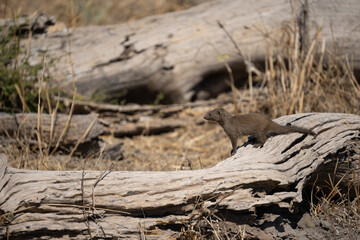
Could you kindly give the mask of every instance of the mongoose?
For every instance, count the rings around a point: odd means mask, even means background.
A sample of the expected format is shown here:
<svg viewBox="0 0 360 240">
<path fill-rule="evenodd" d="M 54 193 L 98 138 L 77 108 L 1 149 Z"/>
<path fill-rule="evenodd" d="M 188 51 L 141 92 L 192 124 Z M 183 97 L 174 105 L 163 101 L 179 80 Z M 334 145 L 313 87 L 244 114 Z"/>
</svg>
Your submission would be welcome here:
<svg viewBox="0 0 360 240">
<path fill-rule="evenodd" d="M 239 136 L 246 135 L 250 135 L 256 138 L 261 145 L 262 146 L 265 142 L 268 134 L 271 132 L 278 134 L 285 134 L 295 132 L 303 133 L 306 134 L 315 135 L 313 131 L 303 128 L 289 125 L 283 126 L 278 124 L 274 122 L 265 115 L 257 113 L 253 113 L 233 116 L 223 108 L 218 108 L 208 112 L 203 118 L 207 120 L 212 120 L 218 122 L 222 127 L 230 139 L 232 146 L 231 156 L 235 154 L 237 149 L 237 140 Z"/>
</svg>

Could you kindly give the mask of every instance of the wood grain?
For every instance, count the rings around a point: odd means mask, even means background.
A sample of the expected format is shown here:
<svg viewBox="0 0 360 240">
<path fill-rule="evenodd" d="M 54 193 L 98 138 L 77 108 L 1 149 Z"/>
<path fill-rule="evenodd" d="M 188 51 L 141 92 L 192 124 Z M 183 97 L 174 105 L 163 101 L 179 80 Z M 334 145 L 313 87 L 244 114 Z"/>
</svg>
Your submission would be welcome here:
<svg viewBox="0 0 360 240">
<path fill-rule="evenodd" d="M 285 116 L 275 120 L 282 125 L 287 123 L 311 129 L 318 135 L 314 137 L 296 133 L 271 137 L 262 148 L 255 148 L 251 145 L 239 149 L 235 155 L 219 163 L 213 168 L 191 171 L 151 172 L 131 172 L 65 171 L 61 172 L 51 171 L 33 171 L 9 168 L 4 154 L 0 155 L 0 211 L 13 219 L 6 222 L 10 228 L 0 227 L 0 233 L 3 237 L 8 228 L 11 237 L 20 238 L 26 236 L 53 236 L 72 239 L 86 239 L 90 231 L 92 237 L 114 237 L 137 238 L 140 231 L 148 237 L 165 239 L 180 233 L 170 227 L 176 224 L 184 224 L 195 217 L 200 205 L 207 209 L 224 209 L 242 213 L 251 212 L 256 207 L 272 205 L 289 206 L 289 202 L 303 202 L 303 190 L 313 176 L 322 172 L 332 175 L 335 171 L 327 166 L 335 162 L 351 171 L 356 170 L 359 177 L 359 169 L 358 165 L 359 153 L 351 149 L 360 149 L 359 143 L 360 117 L 356 115 L 335 113 L 308 113 Z M 345 160 L 336 156 L 347 149 L 349 153 Z"/>
</svg>

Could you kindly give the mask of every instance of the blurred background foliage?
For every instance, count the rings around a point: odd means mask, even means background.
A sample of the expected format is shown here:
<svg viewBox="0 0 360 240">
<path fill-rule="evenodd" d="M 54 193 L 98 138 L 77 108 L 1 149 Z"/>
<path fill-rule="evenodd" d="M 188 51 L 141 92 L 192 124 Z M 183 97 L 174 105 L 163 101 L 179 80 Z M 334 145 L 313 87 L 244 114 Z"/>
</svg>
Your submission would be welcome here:
<svg viewBox="0 0 360 240">
<path fill-rule="evenodd" d="M 121 23 L 142 18 L 151 15 L 162 14 L 168 12 L 176 11 L 185 9 L 200 3 L 205 2 L 205 0 L 120 0 L 65 0 L 52 0 L 50 5 L 48 0 L 37 0 L 33 1 L 25 0 L 3 0 L 1 4 L 1 18 L 12 18 L 12 12 L 5 9 L 11 8 L 14 12 L 15 16 L 20 16 L 26 14 L 43 12 L 47 15 L 56 17 L 57 21 L 66 23 L 69 26 L 77 26 L 100 25 Z"/>
</svg>

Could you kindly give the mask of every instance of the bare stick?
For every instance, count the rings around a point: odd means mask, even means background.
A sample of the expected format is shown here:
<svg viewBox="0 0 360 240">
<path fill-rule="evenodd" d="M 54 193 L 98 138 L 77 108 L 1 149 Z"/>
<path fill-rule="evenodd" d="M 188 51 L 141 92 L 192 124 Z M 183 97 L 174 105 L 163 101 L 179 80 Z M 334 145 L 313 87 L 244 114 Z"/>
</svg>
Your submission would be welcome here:
<svg viewBox="0 0 360 240">
<path fill-rule="evenodd" d="M 68 129 L 70 125 L 70 123 L 72 116 L 74 110 L 76 93 L 75 80 L 75 75 L 74 66 L 72 61 L 71 52 L 71 43 L 69 33 L 68 31 L 67 39 L 68 37 L 69 54 L 68 52 L 72 71 L 73 90 L 73 97 L 71 107 L 69 114 L 68 120 L 57 142 L 55 147 L 51 153 L 50 156 L 56 151 L 59 146 L 61 141 L 67 132 Z"/>
<path fill-rule="evenodd" d="M 76 150 L 80 143 L 82 143 L 94 125 L 96 123 L 97 119 L 95 118 L 89 126 L 85 132 L 78 140 L 76 144 L 69 155 L 68 156 L 66 161 L 65 162 L 66 165 L 70 160 L 72 156 Z"/>
</svg>

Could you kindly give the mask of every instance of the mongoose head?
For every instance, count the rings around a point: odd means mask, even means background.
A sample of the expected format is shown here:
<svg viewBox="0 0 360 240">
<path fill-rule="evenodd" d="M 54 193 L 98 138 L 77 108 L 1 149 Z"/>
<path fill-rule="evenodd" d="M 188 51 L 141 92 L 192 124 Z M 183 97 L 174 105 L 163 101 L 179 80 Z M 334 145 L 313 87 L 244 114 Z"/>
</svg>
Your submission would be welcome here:
<svg viewBox="0 0 360 240">
<path fill-rule="evenodd" d="M 218 122 L 222 120 L 223 120 L 224 117 L 230 116 L 231 118 L 231 114 L 226 111 L 225 109 L 221 108 L 216 108 L 216 109 L 209 111 L 204 117 L 204 119 L 209 120 L 217 121 Z"/>
</svg>

